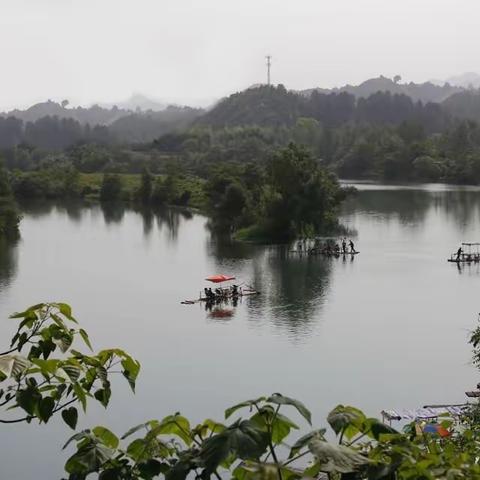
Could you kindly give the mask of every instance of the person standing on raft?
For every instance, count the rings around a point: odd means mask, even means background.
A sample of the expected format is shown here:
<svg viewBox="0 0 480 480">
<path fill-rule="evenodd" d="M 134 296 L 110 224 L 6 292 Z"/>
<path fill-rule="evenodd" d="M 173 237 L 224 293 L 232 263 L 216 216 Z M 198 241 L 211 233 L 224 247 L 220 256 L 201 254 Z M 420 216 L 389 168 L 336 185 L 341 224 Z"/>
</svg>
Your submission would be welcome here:
<svg viewBox="0 0 480 480">
<path fill-rule="evenodd" d="M 356 251 L 354 247 L 354 244 L 352 240 L 351 241 L 350 239 L 349 244 L 351 251 L 351 253 L 356 253 Z"/>
<path fill-rule="evenodd" d="M 347 249 L 346 238 L 343 238 L 342 241 L 342 251 L 344 254 L 347 253 Z"/>
<path fill-rule="evenodd" d="M 460 246 L 458 250 L 457 249 L 456 257 L 456 261 L 460 261 L 460 258 L 463 252 L 462 248 Z"/>
</svg>

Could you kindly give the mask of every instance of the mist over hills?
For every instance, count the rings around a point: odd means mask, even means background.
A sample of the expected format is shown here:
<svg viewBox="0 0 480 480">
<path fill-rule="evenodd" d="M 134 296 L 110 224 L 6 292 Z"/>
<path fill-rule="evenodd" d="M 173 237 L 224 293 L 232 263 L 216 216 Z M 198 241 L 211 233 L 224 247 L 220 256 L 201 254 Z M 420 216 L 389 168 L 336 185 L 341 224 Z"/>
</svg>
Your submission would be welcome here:
<svg viewBox="0 0 480 480">
<path fill-rule="evenodd" d="M 9 133 L 7 145 L 14 145 L 22 139 L 36 145 L 43 144 L 42 135 L 48 136 L 57 128 L 56 136 L 67 136 L 65 140 L 56 140 L 55 144 L 63 145 L 89 138 L 101 138 L 124 143 L 143 143 L 150 142 L 167 133 L 192 127 L 266 126 L 270 127 L 293 126 L 301 117 L 310 117 L 328 126 L 337 126 L 349 123 L 397 124 L 403 121 L 417 121 L 432 132 L 441 130 L 446 124 L 448 118 L 470 119 L 480 121 L 480 93 L 471 86 L 480 83 L 480 74 L 467 73 L 450 79 L 442 84 L 429 83 L 401 83 L 400 76 L 389 78 L 382 76 L 366 80 L 357 86 L 349 85 L 332 89 L 314 88 L 300 91 L 288 90 L 281 85 L 274 87 L 255 85 L 220 100 L 208 109 L 172 105 L 137 94 L 122 102 L 112 105 L 105 104 L 86 107 L 71 107 L 67 100 L 60 102 L 48 101 L 35 104 L 24 110 L 17 109 L 0 114 L 0 119 L 16 118 L 15 135 Z M 97 134 L 92 137 L 88 128 L 95 127 L 108 129 L 108 134 L 97 128 Z M 469 88 L 462 86 L 468 82 Z"/>
<path fill-rule="evenodd" d="M 412 82 L 408 83 L 400 83 L 402 77 L 398 76 L 392 79 L 382 76 L 375 78 L 369 79 L 356 86 L 350 85 L 346 85 L 342 87 L 330 89 L 318 88 L 314 88 L 300 91 L 300 94 L 309 95 L 314 91 L 321 93 L 335 93 L 346 92 L 351 94 L 358 98 L 366 98 L 379 91 L 395 94 L 403 94 L 408 96 L 414 101 L 431 102 L 440 103 L 453 94 L 463 91 L 464 87 L 446 83 L 442 85 L 436 84 L 429 82 L 418 84 Z"/>
</svg>

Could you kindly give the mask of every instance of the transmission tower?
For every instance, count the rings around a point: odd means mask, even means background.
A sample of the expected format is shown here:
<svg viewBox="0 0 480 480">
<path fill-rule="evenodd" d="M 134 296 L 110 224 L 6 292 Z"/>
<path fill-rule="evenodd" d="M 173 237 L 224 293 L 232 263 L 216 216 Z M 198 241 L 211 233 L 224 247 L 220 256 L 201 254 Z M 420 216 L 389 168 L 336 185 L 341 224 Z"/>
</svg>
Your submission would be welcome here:
<svg viewBox="0 0 480 480">
<path fill-rule="evenodd" d="M 271 60 L 272 56 L 270 55 L 268 55 L 264 58 L 266 58 L 267 72 L 267 85 L 270 85 L 271 81 L 270 80 L 270 76 Z"/>
</svg>

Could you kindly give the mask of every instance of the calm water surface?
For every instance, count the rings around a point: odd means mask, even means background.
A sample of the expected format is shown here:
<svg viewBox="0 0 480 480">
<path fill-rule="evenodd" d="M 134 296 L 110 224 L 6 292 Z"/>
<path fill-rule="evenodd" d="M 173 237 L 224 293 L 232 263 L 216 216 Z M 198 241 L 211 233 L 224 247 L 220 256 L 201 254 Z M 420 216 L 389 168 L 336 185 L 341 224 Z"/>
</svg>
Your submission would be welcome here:
<svg viewBox="0 0 480 480">
<path fill-rule="evenodd" d="M 429 403 L 464 401 L 464 391 L 478 382 L 476 370 L 471 366 L 467 332 L 475 326 L 479 306 L 480 270 L 477 265 L 460 270 L 445 261 L 461 240 L 480 241 L 480 190 L 434 185 L 407 187 L 368 184 L 344 207 L 342 222 L 358 233 L 354 243 L 362 253 L 352 260 L 287 257 L 283 248 L 227 244 L 211 239 L 204 217 L 171 210 L 157 215 L 124 210 L 77 206 L 25 208 L 21 240 L 16 246 L 0 245 L 0 317 L 42 300 L 68 301 L 97 348 L 121 345 L 143 363 L 135 397 L 122 382 L 115 386 L 110 409 L 93 406 L 78 428 L 102 424 L 120 433 L 139 422 L 180 411 L 195 421 L 208 416 L 221 419 L 224 408 L 240 400 L 277 391 L 301 399 L 312 409 L 315 426 L 324 426 L 326 413 L 338 403 L 357 405 L 371 415 L 378 415 L 382 408 L 411 408 Z M 61 478 L 67 453 L 59 450 L 70 432 L 58 420 L 42 427 L 16 425 L 0 428 L 0 479 L 19 480 Z M 260 296 L 243 299 L 230 317 L 218 318 L 200 305 L 182 306 L 179 301 L 197 297 L 205 276 L 216 273 L 232 274 L 263 292 Z M 0 321 L 0 333 L 3 344 L 12 336 L 14 321 Z"/>
</svg>

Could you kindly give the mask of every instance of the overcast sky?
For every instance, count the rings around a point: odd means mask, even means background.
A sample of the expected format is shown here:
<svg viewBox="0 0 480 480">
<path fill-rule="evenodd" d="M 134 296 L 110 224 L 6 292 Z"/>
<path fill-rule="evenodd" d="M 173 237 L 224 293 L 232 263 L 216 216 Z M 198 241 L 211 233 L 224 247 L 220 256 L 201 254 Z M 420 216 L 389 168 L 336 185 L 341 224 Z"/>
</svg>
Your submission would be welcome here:
<svg viewBox="0 0 480 480">
<path fill-rule="evenodd" d="M 476 0 L 103 0 L 0 0 L 0 108 L 23 106 L 50 98 L 57 100 L 65 98 L 76 104 L 121 101 L 137 91 L 159 99 L 180 102 L 205 102 L 266 80 L 265 55 L 272 54 L 272 81 L 297 90 L 317 86 L 327 87 L 358 83 L 372 76 L 401 74 L 404 80 L 422 81 L 432 78 L 443 78 L 468 71 L 479 71 L 480 22 L 480 3 Z"/>
</svg>

